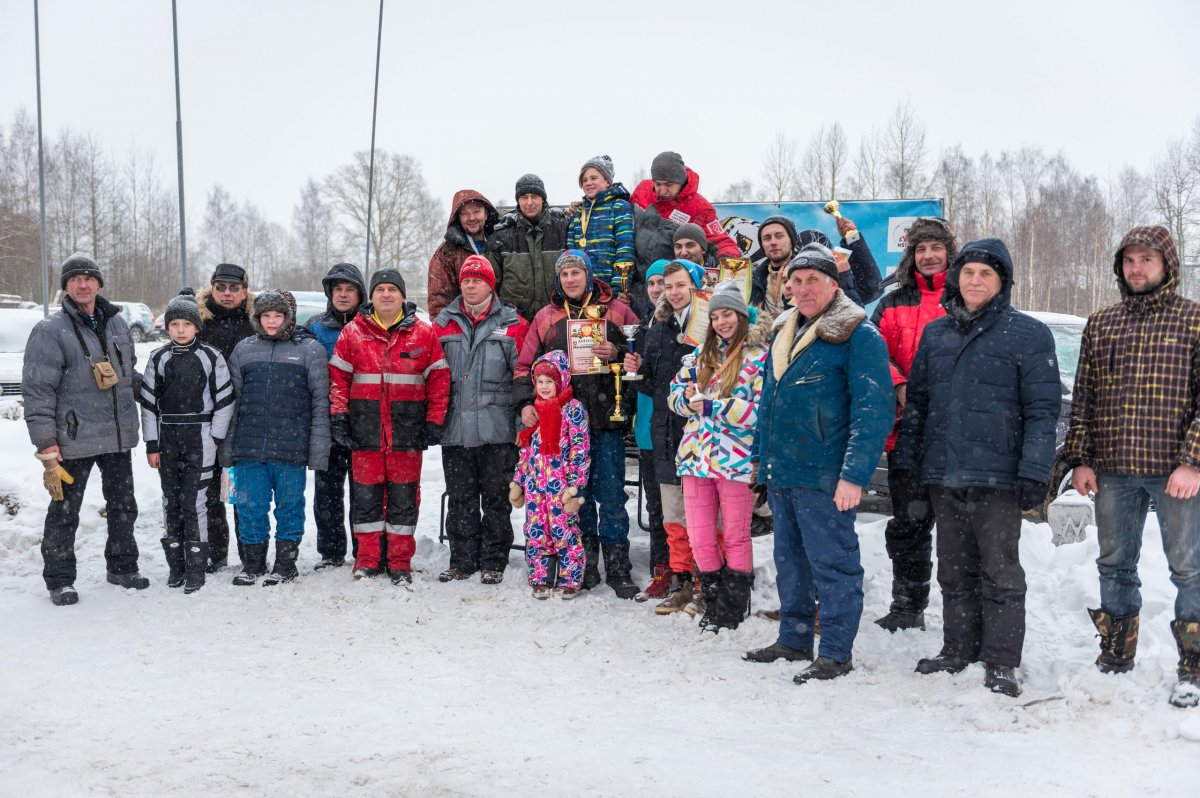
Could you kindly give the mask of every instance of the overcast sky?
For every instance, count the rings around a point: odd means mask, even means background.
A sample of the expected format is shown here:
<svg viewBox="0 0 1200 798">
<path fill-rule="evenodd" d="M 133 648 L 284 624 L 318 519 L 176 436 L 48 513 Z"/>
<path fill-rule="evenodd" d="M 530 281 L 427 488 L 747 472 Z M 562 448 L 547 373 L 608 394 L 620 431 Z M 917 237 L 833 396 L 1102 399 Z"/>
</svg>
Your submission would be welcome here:
<svg viewBox="0 0 1200 798">
<path fill-rule="evenodd" d="M 1200 4 L 1197 0 L 936 2 L 875 0 L 800 2 L 617 0 L 577 2 L 388 2 L 385 6 L 377 147 L 416 156 L 435 195 L 446 204 L 456 188 L 476 187 L 496 202 L 511 202 L 515 178 L 530 170 L 544 177 L 552 201 L 565 202 L 579 193 L 575 180 L 581 163 L 598 152 L 612 155 L 618 179 L 627 182 L 661 150 L 675 149 L 702 175 L 701 191 L 711 196 L 742 177 L 758 181 L 764 154 L 778 130 L 804 143 L 822 123 L 841 121 L 853 146 L 906 98 L 928 129 L 930 150 L 959 142 L 973 156 L 1029 144 L 1064 153 L 1078 169 L 1105 178 L 1127 164 L 1145 170 L 1168 138 L 1186 136 L 1200 111 Z M 207 193 L 217 183 L 286 225 L 306 179 L 322 177 L 369 145 L 378 3 L 374 0 L 178 0 L 188 226 L 197 233 Z M 170 0 L 42 0 L 41 29 L 44 122 L 51 137 L 64 128 L 96 137 L 118 155 L 134 147 L 156 153 L 167 185 L 174 184 L 175 120 Z M 0 121 L 7 128 L 17 108 L 36 109 L 32 0 L 0 0 Z"/>
</svg>

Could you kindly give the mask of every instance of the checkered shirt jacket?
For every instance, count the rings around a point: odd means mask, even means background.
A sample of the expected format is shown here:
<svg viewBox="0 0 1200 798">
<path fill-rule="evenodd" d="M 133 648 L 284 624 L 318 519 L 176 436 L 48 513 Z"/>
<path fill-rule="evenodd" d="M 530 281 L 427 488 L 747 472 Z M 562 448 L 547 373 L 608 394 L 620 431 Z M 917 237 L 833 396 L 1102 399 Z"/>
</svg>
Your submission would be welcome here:
<svg viewBox="0 0 1200 798">
<path fill-rule="evenodd" d="M 1182 462 L 1200 467 L 1200 419 L 1196 418 L 1200 393 L 1200 304 L 1176 294 L 1181 264 L 1170 234 L 1164 227 L 1137 227 L 1122 240 L 1113 263 L 1122 295 L 1121 302 L 1090 315 L 1083 334 L 1073 396 L 1069 431 L 1063 448 L 1068 465 L 1086 464 L 1097 472 L 1149 476 L 1170 474 Z M 1130 294 L 1123 278 L 1121 263 L 1124 248 L 1136 244 L 1156 249 L 1164 255 L 1165 277 L 1159 289 L 1149 294 Z"/>
</svg>

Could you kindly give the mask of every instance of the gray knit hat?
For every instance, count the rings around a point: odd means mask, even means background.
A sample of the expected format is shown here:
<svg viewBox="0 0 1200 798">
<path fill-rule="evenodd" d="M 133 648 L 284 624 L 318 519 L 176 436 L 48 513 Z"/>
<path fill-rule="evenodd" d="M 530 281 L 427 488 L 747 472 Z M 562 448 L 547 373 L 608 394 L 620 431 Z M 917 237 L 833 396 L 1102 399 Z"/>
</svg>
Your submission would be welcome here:
<svg viewBox="0 0 1200 798">
<path fill-rule="evenodd" d="M 104 286 L 103 274 L 95 260 L 90 256 L 81 252 L 76 252 L 66 259 L 61 266 L 61 289 L 65 291 L 68 280 L 72 277 L 83 275 L 94 277 L 99 283 L 100 287 Z"/>
<path fill-rule="evenodd" d="M 583 165 L 580 170 L 579 178 L 581 183 L 584 170 L 589 168 L 593 168 L 600 172 L 611 186 L 614 181 L 615 170 L 611 158 L 607 155 L 600 155 L 587 160 Z"/>
<path fill-rule="evenodd" d="M 696 241 L 702 250 L 707 248 L 707 240 L 704 231 L 699 225 L 689 222 L 678 227 L 674 234 L 673 243 L 685 239 Z"/>
<path fill-rule="evenodd" d="M 749 319 L 749 312 L 741 288 L 733 281 L 725 281 L 715 287 L 708 306 L 709 315 L 720 309 L 729 309 Z"/>
<path fill-rule="evenodd" d="M 203 328 L 203 323 L 194 291 L 189 287 L 184 287 L 177 296 L 172 299 L 167 305 L 164 314 L 164 326 L 169 326 L 173 320 L 180 319 L 190 322 L 199 330 Z"/>
<path fill-rule="evenodd" d="M 519 200 L 524 194 L 534 194 L 540 196 L 544 201 L 548 201 L 547 194 L 542 179 L 535 174 L 529 173 L 522 176 L 516 181 L 515 190 L 515 198 Z"/>
<path fill-rule="evenodd" d="M 686 184 L 687 180 L 686 168 L 681 155 L 675 152 L 667 151 L 659 154 L 652 160 L 651 173 L 652 180 L 677 183 L 681 185 Z"/>
<path fill-rule="evenodd" d="M 789 263 L 787 269 L 787 277 L 790 278 L 792 272 L 798 269 L 814 269 L 836 280 L 838 279 L 838 267 L 833 254 L 829 248 L 814 242 L 803 247 Z"/>
</svg>

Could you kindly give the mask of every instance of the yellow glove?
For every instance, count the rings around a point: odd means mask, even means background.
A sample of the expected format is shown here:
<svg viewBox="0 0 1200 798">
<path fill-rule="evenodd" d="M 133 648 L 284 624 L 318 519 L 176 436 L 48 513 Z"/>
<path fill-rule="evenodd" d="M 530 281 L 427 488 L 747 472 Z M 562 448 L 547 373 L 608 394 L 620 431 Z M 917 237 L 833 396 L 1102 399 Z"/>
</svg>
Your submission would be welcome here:
<svg viewBox="0 0 1200 798">
<path fill-rule="evenodd" d="M 74 479 L 59 462 L 59 454 L 56 448 L 55 450 L 35 454 L 38 460 L 42 462 L 44 467 L 43 484 L 53 501 L 62 501 L 64 497 L 62 483 L 73 484 Z"/>
<path fill-rule="evenodd" d="M 521 509 L 525 504 L 525 498 L 523 488 L 515 482 L 510 482 L 509 495 L 510 502 L 514 508 Z"/>
<path fill-rule="evenodd" d="M 568 514 L 577 514 L 583 503 L 583 497 L 578 495 L 578 489 L 575 487 L 569 487 L 563 491 L 561 496 L 564 509 Z"/>
</svg>

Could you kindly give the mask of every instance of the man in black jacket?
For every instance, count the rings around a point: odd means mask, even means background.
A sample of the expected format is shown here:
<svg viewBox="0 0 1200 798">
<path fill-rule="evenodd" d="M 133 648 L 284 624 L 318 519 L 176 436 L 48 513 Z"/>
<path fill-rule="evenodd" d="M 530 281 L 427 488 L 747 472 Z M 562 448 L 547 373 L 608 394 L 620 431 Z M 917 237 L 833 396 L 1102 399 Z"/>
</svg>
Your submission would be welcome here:
<svg viewBox="0 0 1200 798">
<path fill-rule="evenodd" d="M 529 321 L 550 302 L 554 291 L 555 263 L 565 249 L 568 219 L 560 210 L 548 207 L 544 183 L 536 174 L 526 174 L 517 180 L 515 188 L 517 210 L 507 214 L 497 226 L 487 244 L 486 255 L 492 263 L 496 277 L 496 294 L 502 302 L 513 305 L 521 317 Z"/>
</svg>

